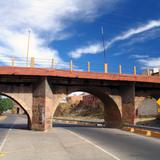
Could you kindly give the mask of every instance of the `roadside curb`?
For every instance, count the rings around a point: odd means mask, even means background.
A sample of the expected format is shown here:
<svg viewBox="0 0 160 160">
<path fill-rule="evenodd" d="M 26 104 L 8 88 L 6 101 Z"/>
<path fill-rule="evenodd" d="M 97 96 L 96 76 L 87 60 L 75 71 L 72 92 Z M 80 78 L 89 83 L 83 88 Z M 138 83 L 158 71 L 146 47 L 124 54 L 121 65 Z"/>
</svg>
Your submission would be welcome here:
<svg viewBox="0 0 160 160">
<path fill-rule="evenodd" d="M 149 137 L 160 138 L 160 132 L 153 131 L 145 129 L 136 128 L 132 127 L 123 127 L 122 130 L 127 131 L 129 132 L 138 134 L 143 135 Z"/>
</svg>

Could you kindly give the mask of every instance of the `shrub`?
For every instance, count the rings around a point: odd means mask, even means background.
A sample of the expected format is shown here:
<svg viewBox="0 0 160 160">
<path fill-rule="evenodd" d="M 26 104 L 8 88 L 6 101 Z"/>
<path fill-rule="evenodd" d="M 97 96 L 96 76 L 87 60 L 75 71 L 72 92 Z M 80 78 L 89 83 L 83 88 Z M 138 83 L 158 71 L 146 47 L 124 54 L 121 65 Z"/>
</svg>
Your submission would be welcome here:
<svg viewBox="0 0 160 160">
<path fill-rule="evenodd" d="M 1 114 L 6 111 L 10 109 L 12 109 L 13 105 L 13 101 L 12 100 L 8 98 L 4 98 L 0 97 L 0 114 Z"/>
</svg>

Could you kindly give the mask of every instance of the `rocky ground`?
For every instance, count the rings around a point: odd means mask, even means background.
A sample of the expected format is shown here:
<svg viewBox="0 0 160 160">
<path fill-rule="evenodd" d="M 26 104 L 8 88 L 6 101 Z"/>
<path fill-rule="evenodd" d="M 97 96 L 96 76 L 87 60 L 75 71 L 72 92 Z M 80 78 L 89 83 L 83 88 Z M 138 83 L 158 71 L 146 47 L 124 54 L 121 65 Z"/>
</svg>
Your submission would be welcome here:
<svg viewBox="0 0 160 160">
<path fill-rule="evenodd" d="M 73 118 L 90 119 L 102 119 L 104 118 L 103 115 L 104 110 L 103 112 L 103 106 L 88 106 L 80 104 L 74 104 L 76 105 L 70 104 L 63 104 L 59 106 L 56 111 L 54 115 L 54 117 L 68 117 Z"/>
</svg>

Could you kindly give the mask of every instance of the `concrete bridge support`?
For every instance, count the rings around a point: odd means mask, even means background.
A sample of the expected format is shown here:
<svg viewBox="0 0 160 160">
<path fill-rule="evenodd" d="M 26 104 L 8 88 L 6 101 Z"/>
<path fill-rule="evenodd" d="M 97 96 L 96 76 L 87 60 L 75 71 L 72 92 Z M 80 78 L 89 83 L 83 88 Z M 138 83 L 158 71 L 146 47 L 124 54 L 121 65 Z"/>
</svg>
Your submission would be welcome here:
<svg viewBox="0 0 160 160">
<path fill-rule="evenodd" d="M 135 86 L 133 85 L 128 85 L 126 86 L 122 86 L 120 90 L 122 101 L 122 123 L 125 124 L 134 124 L 134 120 L 135 104 Z"/>
<path fill-rule="evenodd" d="M 33 88 L 33 99 L 32 112 L 33 110 L 32 117 L 32 129 L 35 130 L 43 131 L 48 129 L 52 127 L 52 116 L 53 110 L 52 112 L 53 104 L 53 96 L 51 88 L 46 77 L 43 78 L 43 77 L 38 80 L 38 81 L 34 83 Z"/>
</svg>

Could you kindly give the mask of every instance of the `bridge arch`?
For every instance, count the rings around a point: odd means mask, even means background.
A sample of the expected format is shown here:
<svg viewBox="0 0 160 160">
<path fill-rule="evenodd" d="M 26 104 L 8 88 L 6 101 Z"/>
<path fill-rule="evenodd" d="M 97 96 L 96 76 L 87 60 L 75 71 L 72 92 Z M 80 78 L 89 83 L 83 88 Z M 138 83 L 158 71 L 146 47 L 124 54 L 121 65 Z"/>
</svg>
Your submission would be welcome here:
<svg viewBox="0 0 160 160">
<path fill-rule="evenodd" d="M 102 89 L 102 91 L 100 88 L 88 87 L 71 87 L 67 88 L 67 89 L 65 94 L 68 95 L 74 92 L 86 92 L 100 99 L 104 106 L 104 118 L 106 125 L 106 126 L 110 127 L 114 127 L 116 128 L 121 126 L 122 122 L 122 118 L 120 110 L 117 103 L 115 101 L 109 94 Z M 58 107 L 58 106 L 59 105 L 55 106 Z"/>
<path fill-rule="evenodd" d="M 5 96 L 9 98 L 18 104 L 24 111 L 27 116 L 28 122 L 28 129 L 31 129 L 31 122 L 32 112 L 26 104 L 26 103 L 16 96 L 12 94 L 8 93 L 0 92 L 0 95 Z"/>
</svg>

